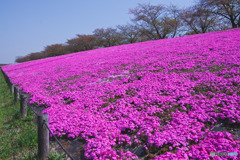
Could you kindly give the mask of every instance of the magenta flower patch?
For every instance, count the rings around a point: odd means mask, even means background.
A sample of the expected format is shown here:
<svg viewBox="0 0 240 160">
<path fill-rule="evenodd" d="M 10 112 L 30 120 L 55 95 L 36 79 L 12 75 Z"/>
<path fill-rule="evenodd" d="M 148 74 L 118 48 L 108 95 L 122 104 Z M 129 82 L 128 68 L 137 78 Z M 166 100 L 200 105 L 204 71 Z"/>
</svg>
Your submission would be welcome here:
<svg viewBox="0 0 240 160">
<path fill-rule="evenodd" d="M 131 150 L 139 148 L 145 152 L 144 156 L 150 159 L 211 159 L 210 152 L 237 152 L 238 156 L 212 156 L 213 159 L 225 159 L 229 158 L 240 159 L 240 150 L 239 137 L 226 131 L 216 132 L 212 130 L 216 124 L 221 123 L 231 126 L 236 126 L 239 130 L 240 119 L 240 29 L 233 29 L 222 32 L 216 32 L 131 44 L 93 50 L 16 64 L 2 67 L 14 84 L 19 85 L 21 89 L 31 95 L 30 103 L 46 106 L 44 113 L 49 113 L 49 126 L 53 133 L 59 137 L 64 136 L 71 138 L 83 137 L 86 141 L 85 150 L 85 157 L 89 159 L 137 159 L 139 155 Z"/>
</svg>

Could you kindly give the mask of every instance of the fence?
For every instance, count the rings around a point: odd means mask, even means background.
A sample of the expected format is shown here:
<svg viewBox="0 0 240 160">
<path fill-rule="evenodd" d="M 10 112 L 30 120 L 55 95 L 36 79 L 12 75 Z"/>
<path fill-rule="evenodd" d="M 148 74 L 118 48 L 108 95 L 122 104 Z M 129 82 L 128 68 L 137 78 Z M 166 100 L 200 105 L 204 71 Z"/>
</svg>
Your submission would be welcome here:
<svg viewBox="0 0 240 160">
<path fill-rule="evenodd" d="M 37 121 L 38 143 L 38 158 L 41 160 L 46 160 L 49 155 L 49 132 L 61 148 L 67 155 L 71 160 L 74 160 L 74 158 L 70 155 L 57 138 L 52 132 L 49 128 L 48 115 L 49 114 L 36 113 L 38 112 L 34 111 L 33 107 L 29 102 L 30 95 L 20 90 L 19 90 L 18 86 L 15 86 L 10 79 L 2 69 L 1 70 L 2 72 L 5 80 L 10 89 L 10 91 L 13 95 L 14 93 L 14 101 L 17 102 L 20 100 L 20 113 L 22 118 L 24 118 L 28 115 L 27 114 L 28 107 L 32 110 L 37 117 Z"/>
</svg>

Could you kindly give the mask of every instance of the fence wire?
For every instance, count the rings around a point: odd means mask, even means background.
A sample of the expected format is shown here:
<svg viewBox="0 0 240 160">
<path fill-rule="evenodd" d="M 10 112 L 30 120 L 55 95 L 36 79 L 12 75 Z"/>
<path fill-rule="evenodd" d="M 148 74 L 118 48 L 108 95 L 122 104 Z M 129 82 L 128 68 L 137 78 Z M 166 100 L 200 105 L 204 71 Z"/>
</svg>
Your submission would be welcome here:
<svg viewBox="0 0 240 160">
<path fill-rule="evenodd" d="M 71 160 L 75 160 L 67 151 L 62 145 L 61 143 L 57 138 L 52 132 L 49 128 L 47 124 L 46 124 L 44 120 L 44 124 L 52 135 L 60 146 L 63 150 L 71 159 Z"/>
<path fill-rule="evenodd" d="M 29 107 L 34 113 L 35 114 L 38 116 L 40 115 L 35 111 L 34 110 L 29 104 Z"/>
<path fill-rule="evenodd" d="M 56 141 L 63 151 L 67 154 L 70 159 L 71 157 L 71 160 L 75 160 L 70 154 L 69 152 L 68 154 L 68 152 L 63 146 L 59 140 L 57 138 L 52 132 L 44 120 L 44 124 L 47 128 Z M 38 117 L 39 115 L 40 114 L 35 111 L 34 110 L 30 104 L 29 107 L 34 113 L 34 115 L 35 113 Z"/>
</svg>

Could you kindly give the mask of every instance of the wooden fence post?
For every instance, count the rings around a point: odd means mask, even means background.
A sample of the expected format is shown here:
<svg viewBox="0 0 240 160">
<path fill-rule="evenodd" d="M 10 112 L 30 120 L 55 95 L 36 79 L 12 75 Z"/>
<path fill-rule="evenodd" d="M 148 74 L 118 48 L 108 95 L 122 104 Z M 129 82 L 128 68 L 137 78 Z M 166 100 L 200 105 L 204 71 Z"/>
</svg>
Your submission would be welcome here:
<svg viewBox="0 0 240 160">
<path fill-rule="evenodd" d="M 28 96 L 26 94 L 22 93 L 20 95 L 20 109 L 21 117 L 24 118 L 27 116 L 28 101 Z"/>
<path fill-rule="evenodd" d="M 49 154 L 49 131 L 47 127 L 46 128 L 46 124 L 48 126 L 49 125 L 48 118 L 48 114 L 41 114 L 37 116 L 38 130 L 38 158 L 41 160 L 46 160 Z"/>
<path fill-rule="evenodd" d="M 17 86 L 14 86 L 14 101 L 15 103 L 18 102 L 19 96 L 19 90 Z"/>
<path fill-rule="evenodd" d="M 10 92 L 13 93 L 14 93 L 14 86 L 12 82 L 10 80 L 9 82 Z"/>
</svg>

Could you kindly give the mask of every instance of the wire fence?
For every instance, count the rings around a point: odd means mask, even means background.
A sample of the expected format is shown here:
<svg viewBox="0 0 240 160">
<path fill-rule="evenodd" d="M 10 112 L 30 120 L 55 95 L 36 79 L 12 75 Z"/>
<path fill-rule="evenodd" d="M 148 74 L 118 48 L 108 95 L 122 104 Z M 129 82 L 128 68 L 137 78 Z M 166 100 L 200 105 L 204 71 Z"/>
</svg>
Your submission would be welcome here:
<svg viewBox="0 0 240 160">
<path fill-rule="evenodd" d="M 67 155 L 71 160 L 75 160 L 71 155 L 63 146 L 56 136 L 53 134 L 45 120 L 44 119 L 43 123 L 46 127 L 52 136 L 61 148 Z M 41 115 L 35 111 L 31 105 L 29 105 L 29 107 L 37 117 L 38 116 Z"/>
<path fill-rule="evenodd" d="M 39 139 L 39 136 L 46 140 L 41 141 L 43 140 L 38 140 L 38 156 L 39 157 L 45 159 L 49 154 L 49 147 L 42 148 L 45 146 L 49 146 L 49 134 L 50 133 L 57 143 L 65 153 L 71 160 L 75 160 L 71 155 L 64 147 L 63 145 L 53 133 L 50 129 L 48 123 L 48 114 L 47 116 L 47 121 L 43 117 L 43 121 L 39 121 L 38 119 L 38 139 Z M 20 109 L 21 115 L 24 119 L 27 115 L 27 108 L 30 108 L 31 110 L 38 118 L 42 116 L 43 115 L 40 111 L 40 113 L 36 112 L 31 104 L 29 104 L 29 95 L 19 90 L 17 86 L 14 86 L 14 85 L 6 74 L 3 70 L 1 70 L 4 76 L 5 80 L 9 87 L 12 94 L 13 92 L 14 96 L 14 100 L 16 103 L 19 99 L 20 101 Z M 46 132 L 45 135 L 39 132 L 39 128 L 42 128 L 44 125 L 47 130 L 48 130 L 48 136 L 46 136 Z M 43 155 L 46 157 L 41 157 L 41 155 Z M 45 153 L 39 153 L 40 152 L 47 152 Z M 48 143 L 48 144 L 42 144 L 44 143 Z M 47 139 L 45 138 L 47 137 Z M 43 131 L 44 133 L 44 130 Z"/>
<path fill-rule="evenodd" d="M 52 132 L 49 128 L 47 124 L 44 122 L 44 124 L 48 129 L 51 134 L 59 145 L 62 149 L 68 156 L 70 158 L 72 159 L 70 160 L 75 160 L 70 154 L 69 152 L 68 154 L 68 152 L 63 146 L 59 140 L 57 138 Z"/>
<path fill-rule="evenodd" d="M 49 123 L 44 120 L 43 121 L 43 124 L 41 125 L 45 125 L 49 132 L 55 140 L 57 143 L 65 153 L 71 160 L 75 160 L 71 155 L 63 146 L 63 144 L 61 144 L 61 143 L 58 139 L 53 133 L 50 129 L 48 124 Z M 36 112 L 32 106 L 30 104 L 29 107 L 33 112 L 36 116 L 41 116 L 41 113 Z"/>
</svg>

